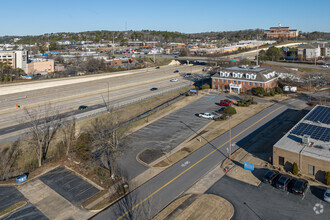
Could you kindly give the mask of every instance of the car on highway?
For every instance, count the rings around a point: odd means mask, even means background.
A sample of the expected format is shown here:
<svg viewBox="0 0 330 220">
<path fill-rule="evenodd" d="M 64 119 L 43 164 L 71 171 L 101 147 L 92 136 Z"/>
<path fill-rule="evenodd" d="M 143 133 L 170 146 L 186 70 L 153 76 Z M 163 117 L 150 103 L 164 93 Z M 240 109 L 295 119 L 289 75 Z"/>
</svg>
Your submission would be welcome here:
<svg viewBox="0 0 330 220">
<path fill-rule="evenodd" d="M 179 71 L 180 70 L 176 70 L 172 73 L 178 73 Z"/>
<path fill-rule="evenodd" d="M 279 176 L 279 172 L 278 171 L 270 170 L 268 171 L 267 171 L 263 178 L 262 179 L 262 180 L 264 183 L 275 184 Z"/>
<path fill-rule="evenodd" d="M 78 107 L 78 111 L 79 110 L 87 109 L 88 106 L 84 105 L 82 105 Z"/>
<path fill-rule="evenodd" d="M 192 75 L 191 73 L 187 73 L 184 77 L 188 77 Z"/>
<path fill-rule="evenodd" d="M 329 202 L 330 202 L 330 188 L 329 188 L 325 191 L 324 196 L 324 201 Z"/>
<path fill-rule="evenodd" d="M 210 113 L 201 113 L 197 116 L 204 118 L 209 119 L 214 119 L 214 115 Z"/>
<path fill-rule="evenodd" d="M 288 185 L 291 180 L 291 177 L 290 176 L 281 174 L 277 181 L 276 182 L 275 187 L 278 189 L 285 191 L 288 189 Z"/>
<path fill-rule="evenodd" d="M 154 69 L 160 69 L 160 67 L 158 66 Z"/>
<path fill-rule="evenodd" d="M 223 102 L 225 101 L 220 101 L 219 105 L 222 106 L 231 106 L 231 103 Z"/>
<path fill-rule="evenodd" d="M 222 101 L 224 101 L 224 102 L 232 104 L 234 103 L 232 100 L 226 99 Z"/>
<path fill-rule="evenodd" d="M 171 82 L 177 82 L 179 80 L 176 78 L 174 78 L 169 81 Z"/>
<path fill-rule="evenodd" d="M 290 191 L 291 192 L 295 194 L 300 194 L 305 195 L 305 194 L 309 187 L 308 181 L 301 179 L 292 179 L 291 182 L 290 182 L 288 187 Z"/>
<path fill-rule="evenodd" d="M 322 68 L 328 68 L 328 65 L 323 65 Z"/>
<path fill-rule="evenodd" d="M 149 90 L 152 91 L 158 90 L 158 88 L 154 87 Z"/>
</svg>

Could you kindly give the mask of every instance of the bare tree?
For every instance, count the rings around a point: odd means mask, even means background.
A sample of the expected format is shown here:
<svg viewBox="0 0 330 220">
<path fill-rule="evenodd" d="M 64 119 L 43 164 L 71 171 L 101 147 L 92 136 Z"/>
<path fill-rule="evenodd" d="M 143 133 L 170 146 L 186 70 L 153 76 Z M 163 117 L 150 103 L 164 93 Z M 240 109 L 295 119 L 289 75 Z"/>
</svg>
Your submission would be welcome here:
<svg viewBox="0 0 330 220">
<path fill-rule="evenodd" d="M 113 210 L 115 215 L 118 219 L 134 220 L 138 220 L 143 219 L 148 220 L 152 219 L 152 212 L 151 207 L 154 207 L 151 202 L 151 198 L 146 199 L 142 199 L 145 197 L 139 195 L 137 191 L 135 191 L 128 194 L 121 199 L 113 206 Z"/>
<path fill-rule="evenodd" d="M 122 154 L 125 150 L 125 144 L 123 140 L 125 132 L 125 129 L 117 129 L 118 124 L 118 120 L 116 116 L 111 112 L 108 116 L 102 120 L 97 118 L 91 122 L 91 130 L 95 133 L 94 138 L 94 145 L 99 152 L 101 156 L 101 160 L 103 164 L 109 171 L 111 178 L 115 180 L 115 173 L 116 161 Z"/>
<path fill-rule="evenodd" d="M 8 176 L 12 169 L 17 163 L 17 160 L 20 155 L 21 155 L 21 151 L 19 143 L 19 141 L 15 141 L 11 146 L 3 149 L 0 153 L 0 179 L 7 179 L 10 177 Z"/>
<path fill-rule="evenodd" d="M 30 133 L 32 134 L 32 138 L 30 139 L 29 143 L 35 150 L 38 160 L 39 168 L 42 164 L 42 163 L 46 158 L 51 141 L 54 139 L 55 135 L 59 130 L 62 124 L 62 120 L 60 116 L 59 111 L 50 104 L 41 106 L 35 109 L 24 109 L 26 117 L 26 119 L 30 126 Z"/>
<path fill-rule="evenodd" d="M 65 126 L 64 125 L 62 131 L 63 135 L 63 139 L 62 142 L 66 149 L 66 156 L 69 156 L 70 151 L 71 153 L 71 148 L 73 144 L 76 139 L 76 122 L 74 117 L 72 117 L 72 119 L 68 122 L 67 122 Z"/>
</svg>

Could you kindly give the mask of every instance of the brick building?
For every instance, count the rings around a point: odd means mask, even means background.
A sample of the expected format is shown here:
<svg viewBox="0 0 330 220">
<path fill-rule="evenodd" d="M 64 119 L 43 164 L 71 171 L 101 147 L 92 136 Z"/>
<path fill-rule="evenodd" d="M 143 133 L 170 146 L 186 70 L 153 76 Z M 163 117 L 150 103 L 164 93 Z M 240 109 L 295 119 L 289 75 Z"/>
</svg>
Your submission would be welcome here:
<svg viewBox="0 0 330 220">
<path fill-rule="evenodd" d="M 265 30 L 265 32 L 264 32 L 267 36 L 267 38 L 281 38 L 279 37 L 286 38 L 293 38 L 298 37 L 298 30 L 294 29 L 290 29 L 290 27 L 282 27 L 280 23 L 278 26 L 279 27 L 270 27 L 270 29 L 269 30 Z"/>
<path fill-rule="evenodd" d="M 319 180 L 324 181 L 324 176 L 326 171 L 330 171 L 330 147 L 329 143 L 330 139 L 330 107 L 326 106 L 316 106 L 298 123 L 283 137 L 273 146 L 273 166 L 282 167 L 287 170 L 292 171 L 292 167 L 294 162 L 298 165 L 301 174 L 312 176 Z"/>
<path fill-rule="evenodd" d="M 258 87 L 262 87 L 266 90 L 276 87 L 278 84 L 278 78 L 276 72 L 271 70 L 267 68 L 261 68 L 243 66 L 241 67 L 230 67 L 218 72 L 212 76 L 212 88 L 221 91 L 226 91 L 238 93 L 245 92 L 243 93 L 250 92 L 254 88 Z"/>
</svg>

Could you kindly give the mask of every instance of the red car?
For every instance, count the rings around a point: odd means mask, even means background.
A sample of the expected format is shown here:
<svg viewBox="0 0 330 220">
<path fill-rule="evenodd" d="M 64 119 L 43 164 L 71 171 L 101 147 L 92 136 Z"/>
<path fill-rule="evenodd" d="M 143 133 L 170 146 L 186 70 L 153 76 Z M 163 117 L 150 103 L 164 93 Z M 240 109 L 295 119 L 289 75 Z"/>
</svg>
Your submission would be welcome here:
<svg viewBox="0 0 330 220">
<path fill-rule="evenodd" d="M 219 105 L 222 106 L 231 106 L 231 103 L 226 103 L 228 102 L 221 101 Z"/>
<path fill-rule="evenodd" d="M 228 103 L 233 104 L 234 102 L 232 100 L 226 99 L 222 101 Z"/>
</svg>

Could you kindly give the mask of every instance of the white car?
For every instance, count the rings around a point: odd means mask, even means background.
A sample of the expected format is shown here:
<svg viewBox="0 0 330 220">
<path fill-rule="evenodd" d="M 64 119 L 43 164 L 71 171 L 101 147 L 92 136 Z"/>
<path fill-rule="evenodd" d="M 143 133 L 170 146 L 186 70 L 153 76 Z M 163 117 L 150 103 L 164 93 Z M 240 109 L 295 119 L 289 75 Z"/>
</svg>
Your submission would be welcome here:
<svg viewBox="0 0 330 220">
<path fill-rule="evenodd" d="M 210 113 L 201 113 L 200 112 L 199 117 L 210 119 L 214 119 L 214 115 Z"/>
<path fill-rule="evenodd" d="M 328 68 L 328 65 L 323 65 L 322 68 Z"/>
<path fill-rule="evenodd" d="M 328 202 L 330 202 L 330 188 L 329 188 L 325 191 L 324 196 L 324 200 Z"/>
<path fill-rule="evenodd" d="M 174 78 L 169 81 L 171 82 L 175 82 L 179 80 L 176 78 Z"/>
</svg>

